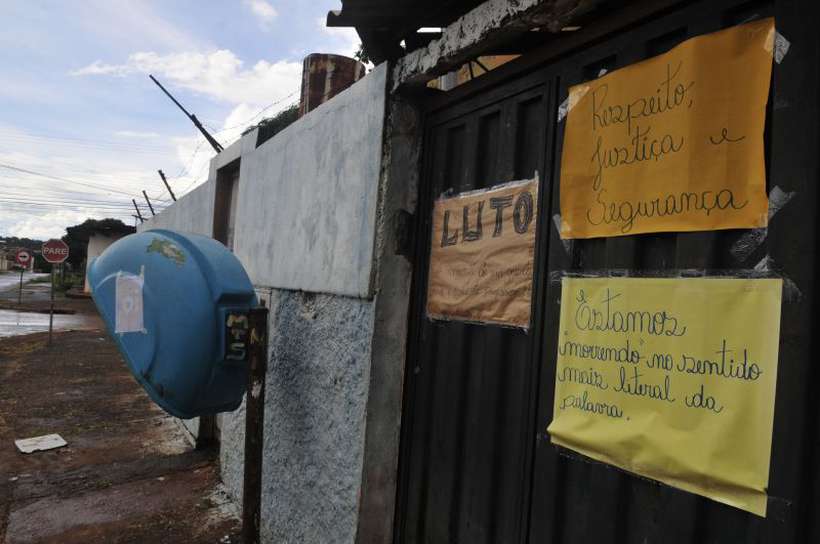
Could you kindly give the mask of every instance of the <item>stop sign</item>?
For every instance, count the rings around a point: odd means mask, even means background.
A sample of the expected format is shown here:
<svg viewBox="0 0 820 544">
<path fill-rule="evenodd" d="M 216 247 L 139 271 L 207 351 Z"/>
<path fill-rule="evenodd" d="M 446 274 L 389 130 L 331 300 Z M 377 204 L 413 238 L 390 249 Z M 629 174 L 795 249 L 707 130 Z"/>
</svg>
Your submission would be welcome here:
<svg viewBox="0 0 820 544">
<path fill-rule="evenodd" d="M 49 263 L 56 264 L 64 262 L 69 257 L 69 247 L 62 240 L 56 239 L 52 239 L 42 244 L 42 254 L 44 259 Z"/>
<path fill-rule="evenodd" d="M 16 261 L 20 266 L 24 267 L 28 266 L 32 258 L 31 254 L 28 250 L 24 249 L 19 249 L 16 254 Z"/>
</svg>

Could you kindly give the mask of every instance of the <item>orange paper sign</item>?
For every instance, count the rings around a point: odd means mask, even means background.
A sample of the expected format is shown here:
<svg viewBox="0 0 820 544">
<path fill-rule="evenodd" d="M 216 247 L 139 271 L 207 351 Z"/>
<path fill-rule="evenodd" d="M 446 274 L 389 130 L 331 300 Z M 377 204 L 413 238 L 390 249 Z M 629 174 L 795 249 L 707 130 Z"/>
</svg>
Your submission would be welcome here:
<svg viewBox="0 0 820 544">
<path fill-rule="evenodd" d="M 562 238 L 584 238 L 627 235 L 647 232 L 688 231 L 764 227 L 767 223 L 768 202 L 766 197 L 763 135 L 775 33 L 773 19 L 769 18 L 685 41 L 667 53 L 607 74 L 596 80 L 570 88 L 560 178 L 561 234 Z"/>
<path fill-rule="evenodd" d="M 427 307 L 428 315 L 433 318 L 492 323 L 525 328 L 529 327 L 537 210 L 538 181 L 532 180 L 513 182 L 485 190 L 475 191 L 436 201 L 433 212 L 432 242 Z"/>
</svg>

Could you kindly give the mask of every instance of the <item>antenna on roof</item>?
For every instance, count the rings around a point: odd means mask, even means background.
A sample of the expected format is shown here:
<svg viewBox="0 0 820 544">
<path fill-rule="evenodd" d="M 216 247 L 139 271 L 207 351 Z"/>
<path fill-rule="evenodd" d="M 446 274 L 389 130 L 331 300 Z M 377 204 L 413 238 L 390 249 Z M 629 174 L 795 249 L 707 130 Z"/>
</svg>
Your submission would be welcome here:
<svg viewBox="0 0 820 544">
<path fill-rule="evenodd" d="M 207 131 L 196 117 L 195 115 L 189 113 L 158 81 L 154 76 L 149 74 L 149 78 L 161 89 L 192 122 L 201 133 L 216 152 L 218 153 L 223 150 L 223 146 Z"/>
</svg>

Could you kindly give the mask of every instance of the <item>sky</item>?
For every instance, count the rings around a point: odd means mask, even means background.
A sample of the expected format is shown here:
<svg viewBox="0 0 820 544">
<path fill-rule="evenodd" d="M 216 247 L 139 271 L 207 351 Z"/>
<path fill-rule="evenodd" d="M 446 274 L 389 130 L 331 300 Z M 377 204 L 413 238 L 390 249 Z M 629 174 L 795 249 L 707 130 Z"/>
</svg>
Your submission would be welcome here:
<svg viewBox="0 0 820 544">
<path fill-rule="evenodd" d="M 132 198 L 136 199 L 144 215 L 150 215 L 141 190 L 146 190 L 157 210 L 169 204 L 170 198 L 156 170 L 162 169 L 178 198 L 205 180 L 213 151 L 191 123 L 147 77 L 152 74 L 227 147 L 246 128 L 298 101 L 303 57 L 313 52 L 352 55 L 360 42 L 354 30 L 325 28 L 326 12 L 342 7 L 340 0 L 234 0 L 230 2 L 110 0 L 57 1 L 5 0 L 0 3 L 0 211 L 0 235 L 44 239 L 63 236 L 65 228 L 91 218 L 114 217 L 134 225 Z"/>
</svg>

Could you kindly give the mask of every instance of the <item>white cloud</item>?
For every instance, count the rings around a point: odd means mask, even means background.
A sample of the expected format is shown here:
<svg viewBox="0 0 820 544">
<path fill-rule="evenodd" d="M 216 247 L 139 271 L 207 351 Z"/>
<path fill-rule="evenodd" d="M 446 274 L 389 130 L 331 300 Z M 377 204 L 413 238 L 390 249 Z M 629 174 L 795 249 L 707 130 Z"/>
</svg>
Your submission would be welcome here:
<svg viewBox="0 0 820 544">
<path fill-rule="evenodd" d="M 111 75 L 123 77 L 129 74 L 133 71 L 129 66 L 123 65 L 112 65 L 104 63 L 100 60 L 96 60 L 87 66 L 68 72 L 73 76 L 98 75 Z"/>
<path fill-rule="evenodd" d="M 231 51 L 222 49 L 206 52 L 186 52 L 167 54 L 152 52 L 138 52 L 130 55 L 124 64 L 108 64 L 98 61 L 71 73 L 77 76 L 125 76 L 135 74 L 154 74 L 164 83 L 209 97 L 215 101 L 232 105 L 231 111 L 222 123 L 222 128 L 214 133 L 214 137 L 225 146 L 235 141 L 248 126 L 274 114 L 299 99 L 302 67 L 301 63 L 284 61 L 270 62 L 261 60 L 246 69 L 242 60 Z M 182 167 L 178 173 L 165 172 L 175 178 L 174 188 L 178 196 L 190 190 L 207 177 L 209 162 L 214 152 L 199 134 L 192 137 L 172 137 L 169 143 Z M 117 136 L 138 138 L 138 134 L 131 131 L 119 131 Z"/>
<path fill-rule="evenodd" d="M 153 132 L 133 131 L 129 130 L 124 130 L 120 131 L 116 131 L 113 135 L 124 138 L 145 139 L 155 139 L 160 137 L 160 134 Z"/>
<path fill-rule="evenodd" d="M 81 223 L 89 218 L 100 219 L 111 217 L 110 214 L 93 210 L 87 211 L 75 211 L 65 210 L 63 211 L 51 211 L 33 215 L 28 212 L 18 212 L 4 213 L 4 220 L 1 224 L 4 235 L 44 240 L 52 238 L 59 238 L 66 234 L 65 227 Z M 118 216 L 117 218 L 129 225 L 133 224 L 132 218 Z"/>
<path fill-rule="evenodd" d="M 134 50 L 141 47 L 167 51 L 177 51 L 189 49 L 201 50 L 212 46 L 208 38 L 202 38 L 200 32 L 193 32 L 173 22 L 163 15 L 162 11 L 156 8 L 157 3 L 143 2 L 128 0 L 98 0 L 94 1 L 71 3 L 71 8 L 77 20 L 81 22 L 85 31 L 98 38 L 98 42 L 115 44 L 128 50 Z M 50 10 L 43 10 L 46 16 L 50 16 Z"/>
<path fill-rule="evenodd" d="M 330 39 L 330 47 L 321 53 L 329 53 L 342 55 L 352 57 L 362 42 L 357 32 L 354 28 L 342 27 L 330 27 L 326 26 L 326 18 L 318 18 L 316 21 L 319 27 Z"/>
<path fill-rule="evenodd" d="M 0 167 L 0 235 L 11 235 L 45 238 L 63 235 L 66 226 L 77 224 L 88 218 L 116 217 L 130 224 L 134 212 L 131 198 L 138 198 L 144 210 L 146 208 L 140 192 L 145 189 L 158 207 L 163 207 L 170 198 L 156 173 L 156 164 L 172 164 L 176 162 L 173 142 L 160 140 L 149 152 L 141 153 L 126 151 L 117 146 L 92 145 L 92 140 L 71 141 L 67 139 L 47 138 L 30 134 L 11 125 L 0 125 L 2 136 L 13 139 L 13 145 L 0 149 L 0 163 L 53 176 L 57 179 L 35 175 Z M 193 180 L 187 176 L 181 179 L 170 179 L 172 186 L 176 189 Z"/>
<path fill-rule="evenodd" d="M 174 138 L 174 142 L 178 159 L 185 167 L 184 183 L 181 178 L 177 190 L 183 194 L 188 192 L 205 180 L 209 171 L 210 160 L 215 155 L 211 147 L 201 135 L 193 137 Z M 246 103 L 235 106 L 225 119 L 220 130 L 212 134 L 226 147 L 241 137 L 242 132 L 249 126 L 254 125 L 265 118 L 273 116 L 280 111 L 298 101 L 299 97 L 298 93 L 264 110 Z"/>
<path fill-rule="evenodd" d="M 252 13 L 257 16 L 260 26 L 265 30 L 269 29 L 273 21 L 278 15 L 277 11 L 275 9 L 271 4 L 264 0 L 244 0 L 244 5 L 251 10 Z"/>
<path fill-rule="evenodd" d="M 99 75 L 112 75 L 119 76 L 137 73 L 151 73 L 178 86 L 223 102 L 264 106 L 299 89 L 301 82 L 301 63 L 284 61 L 270 62 L 261 60 L 248 69 L 244 69 L 244 62 L 230 50 L 220 49 L 208 53 L 196 52 L 184 52 L 161 55 L 155 52 L 139 52 L 132 54 L 124 64 L 106 64 L 98 60 L 85 67 L 70 73 L 76 76 Z"/>
</svg>

